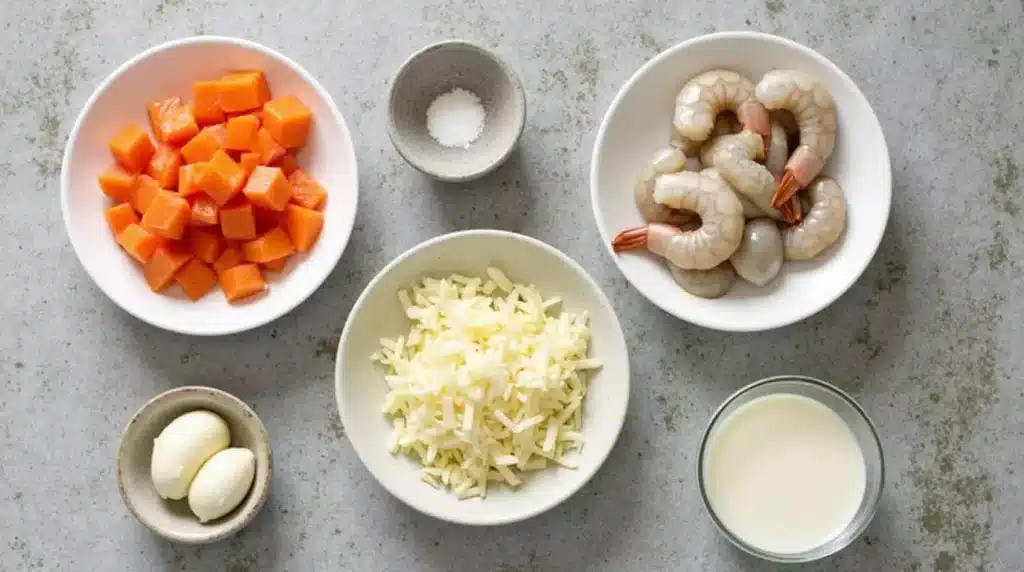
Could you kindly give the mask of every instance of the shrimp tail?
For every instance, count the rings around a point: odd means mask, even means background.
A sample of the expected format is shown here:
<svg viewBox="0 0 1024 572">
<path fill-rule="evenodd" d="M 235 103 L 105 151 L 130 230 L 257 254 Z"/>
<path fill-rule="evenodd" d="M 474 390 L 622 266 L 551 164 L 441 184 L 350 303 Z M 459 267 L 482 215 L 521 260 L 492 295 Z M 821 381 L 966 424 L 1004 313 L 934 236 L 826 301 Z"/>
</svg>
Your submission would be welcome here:
<svg viewBox="0 0 1024 572">
<path fill-rule="evenodd" d="M 615 252 L 643 249 L 647 247 L 648 229 L 646 226 L 643 226 L 625 230 L 617 234 L 612 240 L 612 247 Z"/>
<path fill-rule="evenodd" d="M 777 188 L 770 201 L 771 206 L 778 209 L 784 204 L 790 201 L 800 189 L 800 185 L 793 171 L 787 168 L 784 172 L 778 184 Z"/>
<path fill-rule="evenodd" d="M 779 210 L 782 214 L 786 222 L 792 225 L 798 224 L 803 219 L 802 207 L 798 196 L 794 195 L 790 200 L 780 206 Z"/>
</svg>

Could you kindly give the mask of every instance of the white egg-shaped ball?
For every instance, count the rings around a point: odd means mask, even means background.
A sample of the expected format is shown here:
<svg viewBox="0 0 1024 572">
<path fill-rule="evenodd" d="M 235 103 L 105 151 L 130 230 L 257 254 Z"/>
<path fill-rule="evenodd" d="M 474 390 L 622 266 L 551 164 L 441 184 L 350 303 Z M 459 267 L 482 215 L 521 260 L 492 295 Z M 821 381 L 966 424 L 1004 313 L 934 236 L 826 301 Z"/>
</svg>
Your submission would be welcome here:
<svg viewBox="0 0 1024 572">
<path fill-rule="evenodd" d="M 179 416 L 164 428 L 154 441 L 151 463 L 151 476 L 155 489 L 162 498 L 175 500 L 185 498 L 190 484 L 202 465 L 216 453 L 227 448 L 230 443 L 230 433 L 227 423 L 217 414 L 204 410 L 197 410 Z"/>
<path fill-rule="evenodd" d="M 217 453 L 204 464 L 195 477 L 188 492 L 188 503 L 191 510 L 203 523 L 220 518 L 233 510 L 242 502 L 249 490 L 255 477 L 256 462 L 255 455 L 247 448 L 228 448 Z"/>
</svg>

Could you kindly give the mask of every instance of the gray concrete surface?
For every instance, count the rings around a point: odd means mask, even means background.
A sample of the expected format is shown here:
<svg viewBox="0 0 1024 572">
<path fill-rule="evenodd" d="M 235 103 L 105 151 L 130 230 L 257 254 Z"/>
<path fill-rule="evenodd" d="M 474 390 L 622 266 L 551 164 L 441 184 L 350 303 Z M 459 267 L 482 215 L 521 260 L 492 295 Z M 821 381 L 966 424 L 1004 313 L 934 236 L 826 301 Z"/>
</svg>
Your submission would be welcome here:
<svg viewBox="0 0 1024 572">
<path fill-rule="evenodd" d="M 1024 132 L 1022 2 L 741 0 L 697 4 L 642 1 L 632 3 L 532 2 L 433 2 L 404 7 L 385 2 L 252 2 L 248 8 L 221 0 L 167 0 L 142 6 L 90 0 L 57 0 L 50 4 L 5 2 L 0 57 L 0 184 L 4 196 L 0 357 L 4 378 L 0 395 L 0 570 L 769 570 L 720 540 L 702 511 L 692 477 L 698 436 L 713 408 L 730 392 L 761 375 L 796 372 L 829 379 L 855 394 L 880 425 L 890 472 L 881 510 L 867 533 L 846 551 L 808 570 L 1024 570 L 1024 478 L 1022 239 Z M 876 259 L 849 293 L 820 315 L 779 332 L 729 336 L 689 326 L 659 311 L 628 286 L 600 247 L 587 200 L 589 156 L 599 119 L 617 89 L 642 62 L 669 45 L 701 33 L 740 27 L 781 33 L 820 49 L 857 81 L 881 117 L 892 155 L 895 195 L 890 227 Z M 225 339 L 197 340 L 152 329 L 118 309 L 91 283 L 73 254 L 59 219 L 58 178 L 63 145 L 79 109 L 99 81 L 121 62 L 156 42 L 199 32 L 247 36 L 282 50 L 309 68 L 336 98 L 357 138 L 363 192 L 357 227 L 344 258 L 324 286 L 295 312 L 258 331 Z M 572 500 L 533 521 L 498 529 L 470 529 L 442 524 L 404 507 L 378 486 L 353 455 L 333 404 L 332 361 L 337 337 L 354 299 L 376 271 L 401 251 L 440 232 L 493 226 L 534 235 L 568 252 L 592 272 L 612 298 L 633 349 L 634 390 L 624 434 L 601 473 Z M 274 440 L 277 468 L 270 500 L 253 526 L 232 540 L 204 548 L 176 547 L 155 537 L 131 517 L 118 496 L 113 468 L 118 434 L 135 409 L 160 390 L 193 383 L 215 385 L 247 399 L 263 417 Z M 463 189 L 430 184 L 401 161 L 384 134 L 384 97 L 389 75 L 411 50 L 453 35 L 493 45 L 517 68 L 528 91 L 529 121 L 520 151 L 499 173 Z"/>
</svg>

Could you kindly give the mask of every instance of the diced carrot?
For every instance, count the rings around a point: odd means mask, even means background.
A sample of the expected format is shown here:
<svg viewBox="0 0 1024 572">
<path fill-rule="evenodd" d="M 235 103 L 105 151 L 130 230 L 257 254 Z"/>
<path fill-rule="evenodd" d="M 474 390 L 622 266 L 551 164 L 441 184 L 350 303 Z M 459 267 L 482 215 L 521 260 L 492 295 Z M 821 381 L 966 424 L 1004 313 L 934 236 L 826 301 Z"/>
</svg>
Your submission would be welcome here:
<svg viewBox="0 0 1024 572">
<path fill-rule="evenodd" d="M 215 202 L 205 194 L 199 194 L 191 203 L 191 224 L 194 226 L 213 226 L 218 224 L 219 220 L 218 212 L 219 210 Z"/>
<path fill-rule="evenodd" d="M 293 153 L 288 153 L 272 165 L 281 169 L 286 176 L 290 176 L 294 172 L 300 168 L 297 159 Z"/>
<path fill-rule="evenodd" d="M 219 95 L 219 107 L 227 113 L 254 110 L 261 108 L 270 98 L 270 92 L 263 73 L 259 71 L 241 71 L 228 74 L 218 80 Z"/>
<path fill-rule="evenodd" d="M 287 264 L 288 256 L 281 258 L 264 263 L 260 264 L 263 268 L 269 271 L 278 272 L 282 271 Z"/>
<path fill-rule="evenodd" d="M 193 113 L 198 124 L 203 125 L 207 125 L 224 122 L 225 118 L 225 114 L 219 105 L 219 84 L 215 81 L 198 81 L 193 84 Z"/>
<path fill-rule="evenodd" d="M 210 127 L 204 129 L 181 148 L 181 153 L 186 163 L 193 164 L 191 163 L 205 162 L 209 160 L 217 150 L 222 148 L 214 134 L 210 132 Z"/>
<path fill-rule="evenodd" d="M 220 170 L 231 186 L 233 193 L 236 193 L 242 189 L 246 181 L 246 173 L 224 150 L 218 150 L 207 164 L 208 168 L 214 168 Z"/>
<path fill-rule="evenodd" d="M 117 234 L 116 241 L 130 256 L 139 262 L 144 264 L 148 261 L 157 247 L 162 243 L 161 239 L 148 231 L 138 224 L 129 224 Z"/>
<path fill-rule="evenodd" d="M 107 168 L 99 175 L 98 180 L 99 185 L 103 193 L 115 200 L 121 202 L 127 202 L 131 200 L 136 182 L 136 175 L 128 171 L 118 164 L 116 164 Z"/>
<path fill-rule="evenodd" d="M 223 239 L 216 231 L 201 229 L 192 229 L 189 234 L 189 240 L 192 248 L 197 258 L 207 263 L 214 263 L 221 253 L 224 243 Z"/>
<path fill-rule="evenodd" d="M 149 163 L 147 170 L 147 174 L 156 180 L 164 189 L 175 189 L 178 185 L 179 173 L 179 169 L 182 165 L 182 157 L 178 149 L 166 143 L 160 143 Z"/>
<path fill-rule="evenodd" d="M 234 197 L 238 194 L 238 190 L 235 186 L 237 182 L 230 179 L 231 175 L 223 170 L 206 163 L 199 171 L 196 184 L 203 191 L 219 206 L 225 205 Z M 230 162 L 230 157 L 226 159 Z M 244 176 L 244 170 L 241 175 Z"/>
<path fill-rule="evenodd" d="M 179 167 L 178 182 L 178 193 L 183 196 L 189 196 L 203 191 L 198 184 L 200 170 L 204 167 L 205 163 L 193 163 Z"/>
<path fill-rule="evenodd" d="M 158 292 L 169 286 L 178 270 L 193 258 L 193 254 L 187 249 L 177 244 L 170 244 L 163 246 L 157 247 L 143 268 L 144 276 L 152 291 Z"/>
<path fill-rule="evenodd" d="M 259 166 L 254 169 L 244 187 L 243 193 L 252 203 L 261 207 L 276 211 L 282 211 L 292 196 L 292 188 L 281 169 L 275 167 Z"/>
<path fill-rule="evenodd" d="M 105 210 L 105 217 L 109 227 L 115 236 L 119 234 L 123 229 L 130 225 L 139 223 L 139 218 L 129 203 L 121 203 Z"/>
<path fill-rule="evenodd" d="M 186 263 L 175 275 L 175 280 L 182 288 L 190 299 L 195 301 L 201 298 L 216 285 L 218 280 L 217 276 L 209 266 L 197 258 L 193 258 Z"/>
<path fill-rule="evenodd" d="M 263 118 L 264 126 L 273 138 L 285 148 L 298 148 L 305 145 L 312 120 L 312 111 L 294 95 L 287 95 L 282 97 L 268 101 L 263 108 Z"/>
<path fill-rule="evenodd" d="M 194 116 L 188 106 L 184 104 L 180 97 L 171 97 L 164 100 L 151 102 L 147 107 L 150 125 L 157 140 L 171 144 L 180 145 L 190 140 L 200 131 Z"/>
<path fill-rule="evenodd" d="M 257 148 L 257 134 L 260 127 L 260 121 L 254 114 L 247 114 L 228 119 L 226 126 L 226 148 L 231 150 L 250 151 Z"/>
<path fill-rule="evenodd" d="M 143 216 L 141 225 L 154 234 L 168 239 L 177 240 L 183 237 L 187 225 L 191 219 L 191 208 L 188 202 L 174 191 L 160 190 L 153 199 Z"/>
<path fill-rule="evenodd" d="M 136 180 L 136 185 L 132 197 L 131 203 L 134 209 L 140 214 L 145 214 L 156 195 L 162 190 L 159 183 L 154 179 L 147 175 L 139 175 Z"/>
<path fill-rule="evenodd" d="M 213 264 L 214 269 L 219 275 L 228 269 L 243 263 L 244 259 L 240 249 L 232 246 L 230 246 L 224 249 L 224 250 Z"/>
<path fill-rule="evenodd" d="M 134 123 L 126 126 L 109 141 L 109 148 L 112 154 L 119 164 L 132 173 L 140 173 L 145 170 L 155 150 L 154 146 L 147 133 L 139 126 Z"/>
<path fill-rule="evenodd" d="M 255 264 L 241 264 L 223 271 L 219 277 L 219 283 L 228 301 L 235 301 L 266 290 L 266 283 L 262 276 L 259 266 Z"/>
<path fill-rule="evenodd" d="M 256 236 L 256 228 L 252 205 L 243 201 L 221 208 L 219 214 L 222 234 L 226 239 L 247 240 L 253 240 Z"/>
<path fill-rule="evenodd" d="M 291 200 L 292 202 L 306 208 L 315 210 L 323 204 L 327 196 L 327 192 L 317 180 L 303 170 L 299 169 L 290 174 L 287 181 L 292 185 L 293 193 Z"/>
<path fill-rule="evenodd" d="M 277 227 L 257 238 L 242 245 L 242 252 L 245 259 L 251 262 L 264 263 L 283 258 L 293 253 L 295 250 L 288 236 L 280 227 Z"/>
<path fill-rule="evenodd" d="M 257 152 L 250 152 L 248 153 L 242 153 L 240 157 L 239 164 L 245 172 L 247 179 L 256 166 L 260 165 L 260 154 Z"/>
<path fill-rule="evenodd" d="M 324 216 L 322 212 L 291 204 L 286 207 L 284 222 L 284 227 L 294 247 L 300 252 L 308 251 L 316 242 L 323 226 Z"/>
<path fill-rule="evenodd" d="M 281 159 L 286 154 L 287 150 L 276 141 L 265 128 L 261 127 L 258 132 L 257 139 L 258 153 L 259 151 L 262 165 L 269 165 Z"/>
</svg>

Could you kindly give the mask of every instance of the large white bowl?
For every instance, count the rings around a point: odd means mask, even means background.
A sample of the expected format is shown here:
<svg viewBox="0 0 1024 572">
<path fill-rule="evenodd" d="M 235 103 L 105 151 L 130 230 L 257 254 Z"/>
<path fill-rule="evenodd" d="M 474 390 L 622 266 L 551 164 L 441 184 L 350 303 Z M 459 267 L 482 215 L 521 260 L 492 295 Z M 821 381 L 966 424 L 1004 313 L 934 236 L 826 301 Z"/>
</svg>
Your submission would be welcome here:
<svg viewBox="0 0 1024 572">
<path fill-rule="evenodd" d="M 550 509 L 577 491 L 593 476 L 613 448 L 623 424 L 629 399 L 630 376 L 626 343 L 614 310 L 599 287 L 574 260 L 543 242 L 518 234 L 494 230 L 472 230 L 445 235 L 425 242 L 409 250 L 385 267 L 369 284 L 354 305 L 341 336 L 337 354 L 335 376 L 337 402 L 341 419 L 352 446 L 369 471 L 389 492 L 413 508 L 440 519 L 468 525 L 494 525 L 523 520 Z M 605 366 L 590 378 L 588 393 L 583 404 L 582 430 L 585 441 L 576 470 L 552 469 L 532 473 L 519 490 L 513 492 L 496 487 L 483 499 L 456 500 L 455 496 L 421 482 L 418 464 L 403 456 L 393 456 L 387 447 L 392 427 L 381 410 L 387 391 L 383 368 L 369 360 L 378 347 L 380 338 L 393 338 L 406 333 L 410 327 L 396 293 L 424 276 L 442 278 L 454 273 L 483 276 L 488 265 L 503 269 L 513 281 L 535 285 L 545 297 L 561 295 L 566 312 L 588 311 L 592 330 L 591 356 L 601 359 Z"/>
<path fill-rule="evenodd" d="M 166 330 L 195 335 L 223 335 L 255 328 L 286 314 L 307 298 L 322 284 L 342 256 L 354 224 L 358 199 L 358 178 L 354 146 L 344 119 L 326 90 L 307 71 L 280 53 L 250 41 L 225 37 L 193 37 L 165 43 L 147 50 L 122 65 L 101 83 L 83 108 L 71 132 L 63 159 L 61 187 L 63 218 L 75 252 L 93 281 L 118 305 L 141 320 Z M 298 155 L 301 166 L 320 181 L 328 191 L 324 226 L 316 246 L 304 256 L 294 256 L 280 277 L 271 279 L 269 292 L 243 303 L 229 304 L 218 291 L 193 304 L 175 283 L 166 293 L 152 293 L 142 275 L 142 268 L 119 248 L 106 224 L 102 211 L 111 204 L 96 184 L 97 174 L 114 162 L 107 145 L 112 136 L 128 122 L 147 127 L 146 103 L 176 95 L 190 101 L 193 81 L 213 79 L 235 69 L 262 69 L 274 95 L 294 94 L 313 110 L 314 118 L 308 144 Z"/>
<path fill-rule="evenodd" d="M 603 119 L 594 148 L 591 169 L 591 194 L 593 211 L 604 244 L 626 279 L 653 303 L 674 316 L 694 324 L 725 331 L 756 331 L 781 327 L 809 317 L 832 303 L 858 279 L 876 252 L 887 224 L 891 199 L 891 174 L 889 157 L 882 129 L 867 99 L 848 76 L 821 54 L 790 40 L 767 34 L 748 32 L 725 32 L 696 37 L 666 50 L 642 66 L 620 90 Z M 755 81 L 772 68 L 794 68 L 811 73 L 823 81 L 834 97 L 838 114 L 838 131 L 835 151 L 822 173 L 835 178 L 844 190 L 848 207 L 847 229 L 839 241 L 815 260 L 800 263 L 786 262 L 779 277 L 763 289 L 739 281 L 725 298 L 708 300 L 685 293 L 674 281 L 664 261 L 646 253 L 614 253 L 609 242 L 618 231 L 644 224 L 632 195 L 637 176 L 654 151 L 668 143 L 675 97 L 686 80 L 705 70 L 730 67 Z"/>
</svg>

